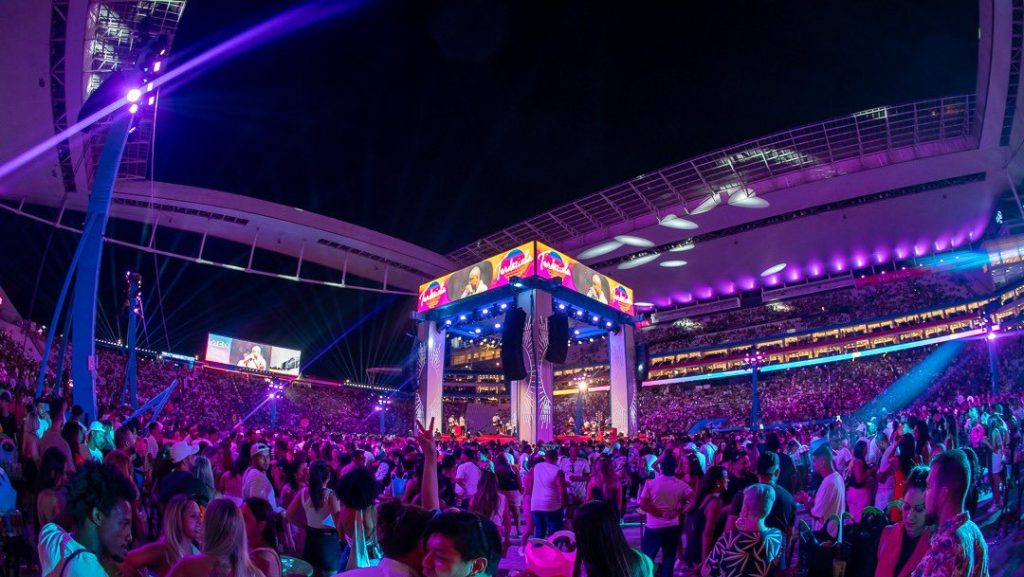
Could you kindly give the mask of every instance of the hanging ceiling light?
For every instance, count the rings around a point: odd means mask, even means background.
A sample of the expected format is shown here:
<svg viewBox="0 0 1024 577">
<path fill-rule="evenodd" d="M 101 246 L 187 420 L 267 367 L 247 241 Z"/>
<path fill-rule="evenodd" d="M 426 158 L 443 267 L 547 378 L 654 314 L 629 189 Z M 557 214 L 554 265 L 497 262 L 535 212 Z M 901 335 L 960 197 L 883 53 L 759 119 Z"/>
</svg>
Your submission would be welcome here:
<svg viewBox="0 0 1024 577">
<path fill-rule="evenodd" d="M 691 250 L 695 247 L 695 242 L 689 239 L 678 243 L 670 248 L 670 252 L 683 252 Z"/>
<path fill-rule="evenodd" d="M 669 214 L 659 220 L 659 224 L 666 227 L 681 230 L 692 230 L 698 228 L 698 225 L 692 221 L 678 217 L 674 214 Z"/>
<path fill-rule="evenodd" d="M 690 212 L 691 216 L 708 212 L 718 206 L 721 202 L 721 195 L 718 193 L 712 193 L 706 198 L 694 209 Z"/>
<path fill-rule="evenodd" d="M 643 254 L 630 259 L 618 265 L 618 269 L 623 270 L 627 270 L 638 267 L 656 260 L 660 257 L 659 253 L 650 253 L 648 254 Z"/>
<path fill-rule="evenodd" d="M 623 246 L 623 243 L 615 240 L 607 241 L 594 246 L 582 252 L 577 257 L 582 260 L 593 258 L 605 255 L 614 251 Z"/>
<path fill-rule="evenodd" d="M 641 237 L 629 235 L 617 235 L 614 240 L 626 245 L 643 248 L 650 248 L 655 246 L 653 242 L 647 239 Z"/>
<path fill-rule="evenodd" d="M 744 187 L 730 194 L 728 201 L 728 205 L 746 208 L 764 208 L 770 205 L 768 201 L 758 196 L 755 191 Z"/>
<path fill-rule="evenodd" d="M 660 262 L 660 267 L 671 268 L 676 268 L 684 266 L 687 264 L 687 261 L 681 260 L 671 260 L 667 261 Z"/>
</svg>

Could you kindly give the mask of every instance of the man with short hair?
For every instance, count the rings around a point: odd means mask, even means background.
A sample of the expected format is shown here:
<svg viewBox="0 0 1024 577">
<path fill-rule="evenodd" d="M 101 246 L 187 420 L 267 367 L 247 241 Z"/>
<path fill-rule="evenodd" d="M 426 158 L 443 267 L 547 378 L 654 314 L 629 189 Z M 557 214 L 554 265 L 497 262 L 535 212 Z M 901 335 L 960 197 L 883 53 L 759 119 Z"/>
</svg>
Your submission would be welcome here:
<svg viewBox="0 0 1024 577">
<path fill-rule="evenodd" d="M 793 539 L 796 515 L 796 503 L 792 494 L 778 483 L 781 471 L 778 454 L 768 451 L 759 456 L 757 464 L 757 472 L 758 482 L 772 486 L 775 491 L 775 500 L 765 520 L 766 527 L 779 529 L 783 536 L 783 545 L 778 567 L 778 571 L 785 571 L 788 567 L 788 545 Z M 734 507 L 735 512 L 742 509 Z"/>
<path fill-rule="evenodd" d="M 680 514 L 691 506 L 695 498 L 694 492 L 686 482 L 676 477 L 677 461 L 673 455 L 667 453 L 661 462 L 661 470 L 655 477 L 644 484 L 638 499 L 640 508 L 646 515 L 646 529 L 642 536 L 641 551 L 653 560 L 660 548 L 663 554 L 663 558 L 659 575 L 663 577 L 672 577 L 682 530 L 680 523 Z"/>
<path fill-rule="evenodd" d="M 816 473 L 822 477 L 822 482 L 814 496 L 813 500 L 803 491 L 796 497 L 796 501 L 806 505 L 813 505 L 807 510 L 813 521 L 813 530 L 818 531 L 825 527 L 829 519 L 833 516 L 841 517 L 846 508 L 845 497 L 845 484 L 841 475 L 835 470 L 832 460 L 833 456 L 832 449 L 828 443 L 821 443 L 812 455 L 812 465 Z"/>
<path fill-rule="evenodd" d="M 455 491 L 460 507 L 465 509 L 468 508 L 469 502 L 476 493 L 478 485 L 482 477 L 482 471 L 478 462 L 478 454 L 476 450 L 472 448 L 466 448 L 462 454 L 462 461 L 456 470 L 455 485 Z"/>
<path fill-rule="evenodd" d="M 929 524 L 938 524 L 938 529 L 931 539 L 929 550 L 913 572 L 912 577 L 989 577 L 989 570 L 987 545 L 979 528 L 970 518 L 970 514 L 964 508 L 965 497 L 971 482 L 969 462 L 963 451 L 956 449 L 943 452 L 934 458 L 929 472 L 925 497 L 926 517 Z"/>
<path fill-rule="evenodd" d="M 781 450 L 782 446 L 781 440 L 777 432 L 772 431 L 766 435 L 765 448 L 777 456 L 779 463 L 779 472 L 777 478 L 776 485 L 785 489 L 791 495 L 795 491 L 797 475 L 795 464 L 790 456 Z M 775 501 L 778 502 L 778 494 Z"/>
<path fill-rule="evenodd" d="M 73 533 L 65 532 L 57 523 L 49 523 L 40 529 L 38 544 L 41 577 L 104 577 L 108 575 L 102 564 L 123 562 L 132 538 L 132 503 L 137 497 L 135 486 L 113 466 L 89 462 L 85 464 L 68 486 L 68 507 L 74 526 Z"/>
</svg>

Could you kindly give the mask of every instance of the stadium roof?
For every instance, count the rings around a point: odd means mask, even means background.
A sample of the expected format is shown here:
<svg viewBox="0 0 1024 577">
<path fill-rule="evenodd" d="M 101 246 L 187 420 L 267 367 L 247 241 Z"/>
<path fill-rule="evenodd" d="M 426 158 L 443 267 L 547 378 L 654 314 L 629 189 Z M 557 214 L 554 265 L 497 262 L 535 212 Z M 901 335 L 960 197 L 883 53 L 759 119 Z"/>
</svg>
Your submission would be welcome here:
<svg viewBox="0 0 1024 577">
<path fill-rule="evenodd" d="M 294 279 L 304 278 L 299 261 L 329 268 L 336 276 L 305 279 L 385 291 L 414 289 L 419 282 L 531 239 L 540 239 L 635 287 L 638 299 L 665 307 L 748 288 L 802 280 L 840 262 L 855 263 L 859 258 L 887 260 L 922 249 L 929 252 L 975 240 L 984 232 L 996 198 L 1024 175 L 1019 149 L 1024 139 L 1024 117 L 1019 113 L 1022 11 L 1012 0 L 979 0 L 980 17 L 977 93 L 881 107 L 759 138 L 655 170 L 553 209 L 443 256 L 382 234 L 310 212 L 227 193 L 148 181 L 153 119 L 144 120 L 128 148 L 112 212 L 114 218 L 155 225 L 148 238 L 111 240 L 154 252 Z M 0 115 L 0 159 L 6 159 L 56 133 L 76 116 L 84 98 L 112 70 L 131 61 L 138 47 L 139 25 L 173 36 L 185 0 L 110 1 L 64 0 L 53 3 L 19 0 L 4 5 L 10 17 L 0 20 L 0 32 L 9 44 L 0 62 L 5 114 Z M 73 229 L 84 204 L 95 156 L 88 136 L 75 136 L 0 188 L 4 208 Z M 199 252 L 160 247 L 155 229 L 177 229 L 198 235 Z M 213 239 L 236 244 L 243 257 L 216 259 L 202 250 Z M 257 251 L 271 252 L 292 260 L 280 269 L 262 270 L 252 264 Z M 775 275 L 761 273 L 785 263 Z"/>
</svg>

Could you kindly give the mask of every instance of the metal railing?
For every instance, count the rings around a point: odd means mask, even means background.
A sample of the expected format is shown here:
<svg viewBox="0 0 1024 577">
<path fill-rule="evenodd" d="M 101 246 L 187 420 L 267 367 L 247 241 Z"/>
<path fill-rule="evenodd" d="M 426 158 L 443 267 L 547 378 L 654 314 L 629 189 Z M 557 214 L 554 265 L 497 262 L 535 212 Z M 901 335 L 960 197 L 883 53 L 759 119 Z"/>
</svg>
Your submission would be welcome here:
<svg viewBox="0 0 1024 577">
<path fill-rule="evenodd" d="M 725 199 L 728 194 L 747 189 L 760 193 L 779 187 L 771 180 L 783 175 L 801 173 L 801 183 L 865 169 L 870 165 L 854 166 L 856 160 L 874 159 L 870 167 L 976 148 L 978 122 L 975 95 L 960 95 L 876 108 L 792 129 L 741 143 L 675 164 L 586 196 L 493 234 L 447 255 L 458 264 L 466 265 L 526 241 L 535 239 L 555 244 L 645 216 L 673 213 L 681 216 L 712 195 Z"/>
</svg>

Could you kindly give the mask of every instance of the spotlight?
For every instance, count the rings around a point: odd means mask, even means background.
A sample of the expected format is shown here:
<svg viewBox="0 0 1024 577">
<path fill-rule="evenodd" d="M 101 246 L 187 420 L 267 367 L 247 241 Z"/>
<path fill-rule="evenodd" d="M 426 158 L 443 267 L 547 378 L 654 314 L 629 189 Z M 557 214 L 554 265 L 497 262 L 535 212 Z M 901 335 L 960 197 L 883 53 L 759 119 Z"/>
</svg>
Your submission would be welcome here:
<svg viewBox="0 0 1024 577">
<path fill-rule="evenodd" d="M 452 325 L 452 321 L 450 319 L 446 319 L 444 322 L 444 323 L 446 326 L 450 326 Z"/>
<path fill-rule="evenodd" d="M 463 314 L 459 316 L 459 320 L 464 322 L 465 321 L 467 320 L 467 316 L 464 314 Z"/>
<path fill-rule="evenodd" d="M 560 310 L 564 310 L 566 309 L 566 305 L 563 303 L 559 303 L 558 308 Z"/>
<path fill-rule="evenodd" d="M 137 88 L 133 88 L 127 91 L 126 97 L 127 101 L 133 103 L 139 101 L 142 95 L 142 91 Z"/>
<path fill-rule="evenodd" d="M 604 325 L 608 328 L 611 328 L 613 323 L 610 321 L 606 321 L 606 325 Z"/>
<path fill-rule="evenodd" d="M 473 331 L 477 334 L 479 334 L 483 331 L 479 328 L 477 328 Z"/>
<path fill-rule="evenodd" d="M 129 108 L 129 114 L 134 114 L 138 112 L 139 106 L 137 103 L 133 103 Z"/>
<path fill-rule="evenodd" d="M 501 329 L 502 326 L 501 323 L 495 323 L 494 328 L 497 329 Z"/>
<path fill-rule="evenodd" d="M 580 334 L 580 330 L 576 329 L 574 331 L 574 335 L 577 336 L 581 335 Z"/>
<path fill-rule="evenodd" d="M 593 316 L 592 317 L 592 321 L 596 323 L 597 322 L 599 321 L 599 317 L 595 315 Z"/>
<path fill-rule="evenodd" d="M 583 311 L 581 310 L 577 310 L 576 312 L 576 316 L 578 317 L 582 317 L 583 315 Z"/>
<path fill-rule="evenodd" d="M 490 309 L 488 308 L 484 308 L 486 309 L 482 309 L 481 313 L 484 315 L 490 315 Z"/>
<path fill-rule="evenodd" d="M 155 72 L 159 72 L 161 68 L 162 62 L 158 61 L 157 61 L 153 64 L 153 71 Z"/>
<path fill-rule="evenodd" d="M 504 303 L 502 303 L 499 308 L 503 311 L 507 309 L 508 307 L 508 305 Z"/>
</svg>

